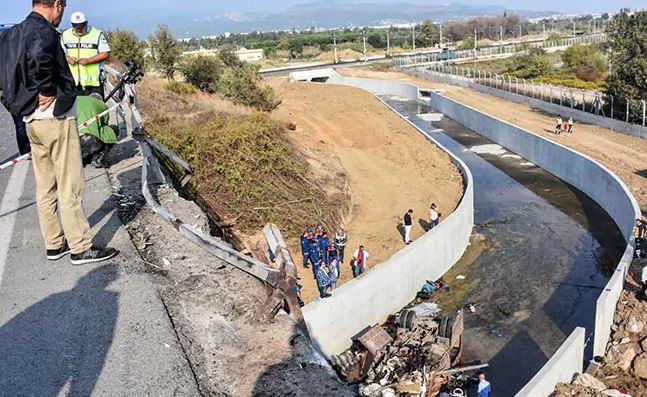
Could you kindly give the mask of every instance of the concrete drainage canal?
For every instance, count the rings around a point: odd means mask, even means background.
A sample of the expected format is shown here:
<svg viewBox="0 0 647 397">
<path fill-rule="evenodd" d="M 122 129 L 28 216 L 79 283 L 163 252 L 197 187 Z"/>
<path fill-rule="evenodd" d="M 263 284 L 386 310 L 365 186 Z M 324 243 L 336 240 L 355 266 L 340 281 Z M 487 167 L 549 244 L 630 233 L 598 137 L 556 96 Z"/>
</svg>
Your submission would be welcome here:
<svg viewBox="0 0 647 397">
<path fill-rule="evenodd" d="M 465 316 L 465 362 L 476 361 L 489 362 L 488 375 L 498 395 L 513 396 L 533 377 L 577 326 L 585 327 L 590 338 L 594 327 L 595 303 L 624 252 L 626 244 L 615 223 L 600 206 L 579 190 L 487 139 L 415 101 L 383 96 L 384 101 L 463 160 L 472 171 L 475 184 L 475 231 L 485 239 L 487 248 L 480 254 L 457 265 L 465 268 L 473 283 L 466 283 L 465 291 L 458 291 L 462 301 L 453 304 L 475 302 L 477 311 Z M 590 354 L 592 341 L 586 346 Z"/>
</svg>

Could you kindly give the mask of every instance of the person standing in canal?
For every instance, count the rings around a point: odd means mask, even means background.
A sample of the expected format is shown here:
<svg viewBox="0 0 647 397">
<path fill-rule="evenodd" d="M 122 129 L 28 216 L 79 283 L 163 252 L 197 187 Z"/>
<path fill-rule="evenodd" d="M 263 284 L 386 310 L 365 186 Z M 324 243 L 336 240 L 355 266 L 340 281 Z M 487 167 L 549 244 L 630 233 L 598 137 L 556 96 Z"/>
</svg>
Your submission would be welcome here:
<svg viewBox="0 0 647 397">
<path fill-rule="evenodd" d="M 491 387 L 490 383 L 486 380 L 486 376 L 484 373 L 480 373 L 479 376 L 479 382 L 477 392 L 477 396 L 480 397 L 489 397 L 491 392 Z"/>
</svg>

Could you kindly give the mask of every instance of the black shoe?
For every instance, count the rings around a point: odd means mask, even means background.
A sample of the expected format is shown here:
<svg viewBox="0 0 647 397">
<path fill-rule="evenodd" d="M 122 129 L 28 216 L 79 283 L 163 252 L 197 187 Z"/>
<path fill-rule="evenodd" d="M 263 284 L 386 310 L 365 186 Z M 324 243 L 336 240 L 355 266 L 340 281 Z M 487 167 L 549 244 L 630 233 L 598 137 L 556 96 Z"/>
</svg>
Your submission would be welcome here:
<svg viewBox="0 0 647 397">
<path fill-rule="evenodd" d="M 323 293 L 325 294 L 319 296 L 323 299 L 324 298 L 326 298 L 331 297 L 332 295 L 328 293 Z"/>
<path fill-rule="evenodd" d="M 47 250 L 47 259 L 51 261 L 56 261 L 62 258 L 71 252 L 68 243 L 64 240 L 64 244 L 61 248 L 57 249 Z"/>
<path fill-rule="evenodd" d="M 100 262 L 110 259 L 114 257 L 118 254 L 117 250 L 113 248 L 101 248 L 91 247 L 90 249 L 82 253 L 78 254 L 71 254 L 71 261 L 73 265 L 81 265 Z"/>
</svg>

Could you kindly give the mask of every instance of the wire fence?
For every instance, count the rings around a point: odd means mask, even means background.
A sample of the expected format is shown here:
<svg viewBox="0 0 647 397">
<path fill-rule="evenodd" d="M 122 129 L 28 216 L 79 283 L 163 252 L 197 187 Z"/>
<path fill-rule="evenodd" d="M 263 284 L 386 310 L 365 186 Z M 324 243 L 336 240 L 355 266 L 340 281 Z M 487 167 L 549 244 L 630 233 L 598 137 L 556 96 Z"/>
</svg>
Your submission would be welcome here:
<svg viewBox="0 0 647 397">
<path fill-rule="evenodd" d="M 531 48 L 556 49 L 570 46 L 576 44 L 592 44 L 605 43 L 609 40 L 606 33 L 588 35 L 568 38 L 552 41 L 544 40 L 528 41 L 497 45 L 474 49 L 451 51 L 432 53 L 398 57 L 393 60 L 396 67 L 404 68 L 440 62 L 455 62 L 463 60 L 504 57 L 527 51 Z"/>
<path fill-rule="evenodd" d="M 502 75 L 471 68 L 439 63 L 424 66 L 424 71 L 428 71 L 442 75 L 456 76 L 471 82 L 496 89 L 559 105 L 566 108 L 574 109 L 604 117 L 639 125 L 645 127 L 647 120 L 647 100 L 628 98 L 619 98 L 594 90 L 584 90 L 536 82 L 507 75 Z M 417 69 L 423 69 L 420 65 Z"/>
</svg>

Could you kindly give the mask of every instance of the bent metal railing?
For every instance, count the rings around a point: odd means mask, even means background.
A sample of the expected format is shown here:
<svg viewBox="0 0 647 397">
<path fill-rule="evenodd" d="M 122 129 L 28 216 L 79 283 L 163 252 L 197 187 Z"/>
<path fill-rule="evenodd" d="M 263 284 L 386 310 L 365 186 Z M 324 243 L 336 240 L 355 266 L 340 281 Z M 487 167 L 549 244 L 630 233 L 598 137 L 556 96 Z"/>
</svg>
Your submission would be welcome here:
<svg viewBox="0 0 647 397">
<path fill-rule="evenodd" d="M 149 184 L 149 174 L 156 174 L 164 180 L 166 179 L 161 166 L 153 151 L 154 148 L 187 172 L 192 173 L 191 166 L 170 150 L 146 135 L 141 115 L 137 105 L 136 91 L 133 84 L 125 84 L 124 89 L 124 94 L 128 99 L 121 102 L 127 105 L 118 112 L 124 119 L 128 127 L 129 134 L 138 142 L 143 159 L 141 170 L 141 177 L 142 193 L 147 203 L 157 215 L 190 241 L 219 259 L 252 276 L 274 289 L 267 301 L 262 307 L 265 311 L 258 314 L 268 320 L 273 316 L 285 300 L 291 316 L 301 331 L 307 335 L 307 330 L 304 325 L 302 312 L 292 287 L 295 280 L 291 277 L 285 277 L 285 273 L 273 268 L 258 260 L 240 253 L 226 244 L 215 239 L 192 226 L 185 223 L 157 201 L 154 197 Z M 109 76 L 118 79 L 122 77 L 121 73 L 110 67 L 106 67 L 106 71 Z"/>
</svg>

